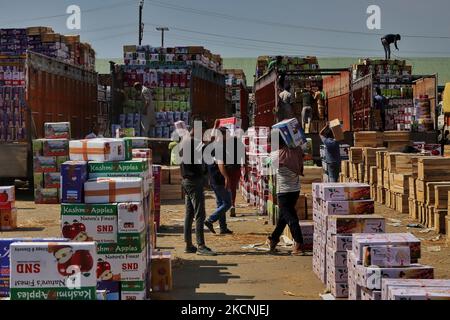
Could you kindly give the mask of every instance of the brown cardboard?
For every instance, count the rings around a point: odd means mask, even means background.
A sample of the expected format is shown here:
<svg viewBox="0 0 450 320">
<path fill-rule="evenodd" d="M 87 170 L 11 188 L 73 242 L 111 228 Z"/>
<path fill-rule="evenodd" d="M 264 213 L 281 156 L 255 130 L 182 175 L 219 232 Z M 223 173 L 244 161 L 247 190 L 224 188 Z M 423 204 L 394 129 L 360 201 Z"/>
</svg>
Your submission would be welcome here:
<svg viewBox="0 0 450 320">
<path fill-rule="evenodd" d="M 342 141 L 345 139 L 344 136 L 342 129 L 340 120 L 338 119 L 337 119 L 330 121 L 330 122 L 329 126 L 333 133 L 334 137 L 334 139 L 338 141 Z"/>
</svg>

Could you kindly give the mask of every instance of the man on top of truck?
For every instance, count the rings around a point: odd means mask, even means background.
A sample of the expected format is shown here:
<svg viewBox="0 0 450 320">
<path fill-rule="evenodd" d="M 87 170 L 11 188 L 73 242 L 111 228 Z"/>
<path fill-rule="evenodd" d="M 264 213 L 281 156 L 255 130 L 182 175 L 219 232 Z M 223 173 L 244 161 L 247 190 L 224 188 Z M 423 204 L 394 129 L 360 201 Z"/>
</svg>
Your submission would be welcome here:
<svg viewBox="0 0 450 320">
<path fill-rule="evenodd" d="M 399 49 L 397 45 L 397 42 L 401 40 L 401 36 L 398 34 L 387 34 L 389 35 L 385 35 L 381 40 L 382 43 L 385 51 L 385 56 L 386 60 L 390 60 L 391 58 L 391 50 L 390 45 L 394 43 L 395 47 L 397 50 L 398 51 Z"/>
<path fill-rule="evenodd" d="M 278 109 L 277 114 L 278 122 L 280 122 L 286 119 L 289 119 L 293 117 L 291 103 L 292 95 L 290 91 L 291 87 L 288 83 L 284 88 L 284 89 L 279 95 Z"/>
<path fill-rule="evenodd" d="M 139 98 L 143 101 L 144 105 L 141 111 L 142 118 L 141 119 L 141 126 L 143 130 L 143 135 L 148 137 L 150 128 L 155 126 L 157 124 L 156 119 L 155 111 L 152 105 L 152 95 L 150 89 L 144 86 L 141 83 L 137 82 L 133 85 L 138 94 Z"/>
</svg>

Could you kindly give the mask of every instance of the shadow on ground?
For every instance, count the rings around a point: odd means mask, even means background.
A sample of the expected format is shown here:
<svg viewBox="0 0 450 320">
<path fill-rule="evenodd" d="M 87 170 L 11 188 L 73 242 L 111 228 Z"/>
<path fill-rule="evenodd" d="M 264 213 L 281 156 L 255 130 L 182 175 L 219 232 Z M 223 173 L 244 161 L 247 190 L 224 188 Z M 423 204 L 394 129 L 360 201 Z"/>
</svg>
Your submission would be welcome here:
<svg viewBox="0 0 450 320">
<path fill-rule="evenodd" d="M 158 300 L 224 300 L 247 299 L 253 299 L 255 296 L 246 295 L 229 295 L 223 292 L 207 293 L 198 292 L 200 285 L 217 284 L 226 284 L 231 279 L 239 279 L 239 276 L 232 275 L 228 270 L 229 267 L 236 267 L 238 264 L 227 264 L 219 263 L 214 260 L 191 260 L 177 259 L 174 265 L 174 290 L 169 293 L 152 293 L 152 298 Z"/>
</svg>

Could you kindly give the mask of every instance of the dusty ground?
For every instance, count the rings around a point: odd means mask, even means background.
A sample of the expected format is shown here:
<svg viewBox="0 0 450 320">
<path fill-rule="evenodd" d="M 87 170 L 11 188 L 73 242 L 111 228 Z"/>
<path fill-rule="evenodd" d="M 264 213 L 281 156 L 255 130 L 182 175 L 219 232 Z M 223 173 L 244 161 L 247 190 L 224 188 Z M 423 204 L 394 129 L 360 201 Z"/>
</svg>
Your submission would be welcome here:
<svg viewBox="0 0 450 320">
<path fill-rule="evenodd" d="M 265 242 L 266 236 L 272 231 L 273 226 L 266 224 L 264 217 L 256 216 L 253 208 L 244 204 L 238 196 L 240 202 L 237 211 L 237 218 L 229 218 L 229 226 L 236 234 L 229 236 L 216 236 L 205 231 L 207 245 L 220 254 L 215 257 L 201 257 L 183 253 L 184 246 L 182 234 L 183 226 L 184 206 L 181 201 L 167 203 L 162 206 L 162 226 L 157 245 L 163 251 L 172 251 L 174 258 L 174 289 L 171 293 L 155 295 L 154 299 L 320 299 L 319 295 L 325 288 L 312 272 L 312 256 L 294 257 L 288 256 L 288 248 L 280 248 L 280 254 L 275 256 L 259 250 L 242 248 L 243 246 Z M 13 232 L 0 232 L 0 237 L 29 237 L 60 236 L 59 205 L 44 205 L 36 206 L 31 200 L 30 195 L 18 191 L 19 229 Z M 388 225 L 388 232 L 411 232 L 423 240 L 422 246 L 423 250 L 421 262 L 436 267 L 436 278 L 450 278 L 450 249 L 443 236 L 439 241 L 435 232 L 420 233 L 424 229 L 407 229 L 406 225 L 414 221 L 407 220 L 407 215 L 401 215 L 383 206 L 377 206 L 377 213 L 386 216 Z M 214 206 L 214 199 L 209 195 L 207 199 L 207 213 L 211 213 Z"/>
</svg>

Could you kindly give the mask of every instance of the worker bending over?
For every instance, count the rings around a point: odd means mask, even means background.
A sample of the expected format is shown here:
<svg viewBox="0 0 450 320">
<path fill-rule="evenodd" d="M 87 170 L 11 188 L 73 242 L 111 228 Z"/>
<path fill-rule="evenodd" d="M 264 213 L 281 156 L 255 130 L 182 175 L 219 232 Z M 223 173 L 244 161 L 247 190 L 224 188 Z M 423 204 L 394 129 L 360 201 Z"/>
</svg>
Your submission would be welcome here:
<svg viewBox="0 0 450 320">
<path fill-rule="evenodd" d="M 381 40 L 382 43 L 385 51 L 385 58 L 386 60 L 390 60 L 391 58 L 391 50 L 390 45 L 393 44 L 394 44 L 398 52 L 399 49 L 397 43 L 397 42 L 401 40 L 401 36 L 398 34 L 387 34 L 389 35 L 385 35 Z"/>
</svg>

